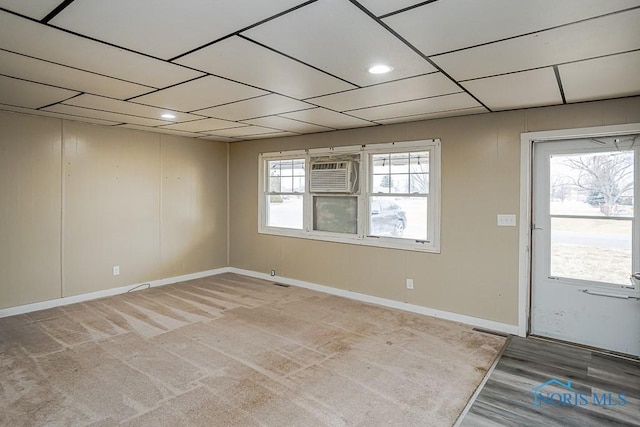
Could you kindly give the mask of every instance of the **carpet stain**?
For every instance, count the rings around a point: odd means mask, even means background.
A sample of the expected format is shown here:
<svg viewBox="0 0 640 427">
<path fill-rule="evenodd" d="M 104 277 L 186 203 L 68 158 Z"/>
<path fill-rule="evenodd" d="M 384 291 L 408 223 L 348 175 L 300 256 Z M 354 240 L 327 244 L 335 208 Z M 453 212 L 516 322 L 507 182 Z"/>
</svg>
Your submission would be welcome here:
<svg viewBox="0 0 640 427">
<path fill-rule="evenodd" d="M 326 426 L 357 425 L 447 426 L 454 422 L 504 344 L 505 338 L 471 330 L 470 326 L 377 306 L 294 287 L 275 286 L 270 282 L 229 273 L 24 315 L 0 319 L 0 425 L 170 426 L 177 425 L 211 425 Z"/>
</svg>

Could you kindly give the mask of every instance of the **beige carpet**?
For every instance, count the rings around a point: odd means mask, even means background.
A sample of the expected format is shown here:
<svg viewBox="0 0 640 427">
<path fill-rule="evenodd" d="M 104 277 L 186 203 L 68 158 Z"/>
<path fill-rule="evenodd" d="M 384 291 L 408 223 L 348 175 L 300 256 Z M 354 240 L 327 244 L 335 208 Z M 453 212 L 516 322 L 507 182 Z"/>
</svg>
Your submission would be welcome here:
<svg viewBox="0 0 640 427">
<path fill-rule="evenodd" d="M 60 425 L 144 425 L 148 426 L 203 425 L 334 426 L 349 425 L 448 426 L 456 419 L 505 342 L 503 338 L 472 331 L 469 326 L 362 303 L 294 287 L 286 288 L 263 281 L 231 274 L 226 274 L 23 315 L 0 319 L 0 424 L 4 426 Z"/>
</svg>

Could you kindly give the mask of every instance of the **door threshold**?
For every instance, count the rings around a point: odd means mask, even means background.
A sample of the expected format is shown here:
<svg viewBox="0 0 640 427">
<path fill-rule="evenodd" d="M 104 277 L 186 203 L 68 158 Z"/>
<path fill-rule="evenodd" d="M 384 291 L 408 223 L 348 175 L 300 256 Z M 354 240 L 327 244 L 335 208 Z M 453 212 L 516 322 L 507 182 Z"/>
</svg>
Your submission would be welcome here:
<svg viewBox="0 0 640 427">
<path fill-rule="evenodd" d="M 598 353 L 631 361 L 640 362 L 640 356 L 635 356 L 630 354 L 613 351 L 587 345 L 572 342 L 559 339 L 553 338 L 537 335 L 528 335 L 528 338 L 536 339 L 549 342 L 567 345 L 569 346 L 587 350 Z"/>
</svg>

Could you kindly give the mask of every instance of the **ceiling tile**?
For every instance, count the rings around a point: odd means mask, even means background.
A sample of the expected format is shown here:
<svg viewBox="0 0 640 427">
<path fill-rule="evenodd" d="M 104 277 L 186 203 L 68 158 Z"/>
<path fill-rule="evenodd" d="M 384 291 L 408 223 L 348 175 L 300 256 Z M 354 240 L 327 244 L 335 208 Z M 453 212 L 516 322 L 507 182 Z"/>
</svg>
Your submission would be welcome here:
<svg viewBox="0 0 640 427">
<path fill-rule="evenodd" d="M 249 135 L 244 137 L 241 139 L 246 140 L 264 139 L 271 138 L 277 138 L 293 136 L 299 135 L 298 134 L 290 132 L 276 132 L 274 133 L 265 134 Z"/>
<path fill-rule="evenodd" d="M 242 0 L 190 0 L 187 4 L 170 0 L 120 0 L 96 1 L 76 0 L 51 21 L 53 25 L 117 45 L 163 59 L 169 59 L 240 30 L 246 27 L 304 2 L 303 0 L 274 0 L 264 1 Z M 174 28 L 179 28 L 179 32 L 173 32 Z"/>
<path fill-rule="evenodd" d="M 236 142 L 240 141 L 239 139 L 227 137 L 215 136 L 207 135 L 209 136 L 202 136 L 197 139 L 199 139 L 212 141 L 223 142 Z"/>
<path fill-rule="evenodd" d="M 558 66 L 567 102 L 573 102 L 636 95 L 640 94 L 640 50 L 629 53 L 605 57 Z"/>
<path fill-rule="evenodd" d="M 10 111 L 29 114 L 48 117 L 64 119 L 89 123 L 109 126 L 118 124 L 121 122 L 116 122 L 105 120 L 96 119 L 88 118 L 82 118 L 75 116 L 66 114 L 58 113 L 42 110 L 37 110 L 0 104 L 0 110 L 6 111 Z"/>
<path fill-rule="evenodd" d="M 147 132 L 161 133 L 169 135 L 185 136 L 191 138 L 198 138 L 204 135 L 200 133 L 192 132 L 186 132 L 173 129 L 167 129 L 159 127 L 155 127 L 136 125 L 125 123 L 116 127 L 131 129 L 140 130 Z"/>
<path fill-rule="evenodd" d="M 36 1 L 20 0 L 0 0 L 0 7 L 29 17 L 37 20 L 41 20 L 44 18 L 60 4 L 62 0 L 40 0 Z"/>
<path fill-rule="evenodd" d="M 460 109 L 464 108 L 479 107 L 478 102 L 466 93 L 453 94 L 405 102 L 349 111 L 349 114 L 368 120 L 375 121 L 413 115 Z"/>
<path fill-rule="evenodd" d="M 541 106 L 547 105 L 562 104 L 562 98 L 553 68 L 540 69 L 462 82 L 463 86 L 492 110 L 500 110 Z"/>
<path fill-rule="evenodd" d="M 188 6 L 167 0 L 110 1 L 0 0 L 0 103 L 0 109 L 109 125 L 125 124 L 175 134 L 233 140 L 271 137 L 484 112 L 488 109 L 501 110 L 561 103 L 561 97 L 553 67 L 557 67 L 568 103 L 640 95 L 640 30 L 640 0 L 538 0 L 534 2 L 495 0 L 476 2 L 465 0 L 270 0 L 190 0 Z M 388 25 L 428 55 L 443 74 L 384 27 Z M 396 67 L 390 74 L 375 76 L 367 72 L 368 66 L 382 61 Z M 47 25 L 37 22 L 62 3 L 66 8 Z M 178 117 L 172 120 L 162 119 L 162 114 L 171 111 Z M 151 57 L 178 57 L 175 63 Z M 371 15 L 382 16 L 383 24 Z"/>
<path fill-rule="evenodd" d="M 315 104 L 336 110 L 341 111 L 411 100 L 452 93 L 461 92 L 462 89 L 441 73 L 433 73 L 424 76 L 420 76 L 386 83 L 320 97 L 307 100 Z"/>
<path fill-rule="evenodd" d="M 158 127 L 152 127 L 139 125 L 129 124 L 123 124 L 116 127 L 121 127 L 131 129 L 144 131 L 158 133 L 168 134 L 189 137 L 195 138 L 203 135 L 193 132 L 188 132 L 169 129 Z"/>
<path fill-rule="evenodd" d="M 78 116 L 80 121 L 80 117 L 84 117 L 112 121 L 122 123 L 137 124 L 145 126 L 156 126 L 168 123 L 165 121 L 157 120 L 122 114 L 107 112 L 61 104 L 57 104 L 46 108 L 47 111 L 49 111 Z"/>
<path fill-rule="evenodd" d="M 384 22 L 396 31 L 426 55 L 432 55 L 524 34 L 640 5 L 639 0 L 543 0 L 529 1 L 495 0 L 472 1 L 466 0 L 447 0 L 433 2 L 406 12 L 385 18 Z"/>
<path fill-rule="evenodd" d="M 547 31 L 435 57 L 432 59 L 457 80 L 464 80 L 529 69 L 592 58 L 597 56 L 634 50 L 640 46 L 640 33 L 638 25 L 640 21 L 640 8 L 635 10 L 608 16 Z"/>
<path fill-rule="evenodd" d="M 264 117 L 244 121 L 245 123 L 272 128 L 276 130 L 286 131 L 300 133 L 307 133 L 328 131 L 334 129 L 309 123 L 306 123 L 284 117 L 274 116 Z"/>
<path fill-rule="evenodd" d="M 306 110 L 283 114 L 280 116 L 304 122 L 332 128 L 336 129 L 353 128 L 359 127 L 374 126 L 375 124 L 368 121 L 357 118 L 333 111 L 322 108 L 315 108 Z"/>
<path fill-rule="evenodd" d="M 21 80 L 4 76 L 0 76 L 0 103 L 5 104 L 29 108 L 38 108 L 58 102 L 62 101 L 78 94 L 78 92 L 58 88 Z"/>
<path fill-rule="evenodd" d="M 249 86 L 237 83 L 217 77 L 211 76 L 207 76 L 146 95 L 132 99 L 133 102 L 186 112 L 202 109 L 226 103 L 237 101 L 262 95 L 267 92 Z"/>
<path fill-rule="evenodd" d="M 66 88 L 78 91 L 122 99 L 143 94 L 155 89 L 149 87 L 91 73 L 9 52 L 0 49 L 0 74 Z"/>
<path fill-rule="evenodd" d="M 355 86 L 254 43 L 239 37 L 231 37 L 181 58 L 176 62 L 184 65 L 271 91 L 297 98 L 305 98 L 339 91 L 354 88 Z"/>
<path fill-rule="evenodd" d="M 188 122 L 180 123 L 164 126 L 161 128 L 168 129 L 172 129 L 184 131 L 199 132 L 211 131 L 221 129 L 225 129 L 244 126 L 246 125 L 230 121 L 213 118 L 207 118 Z"/>
<path fill-rule="evenodd" d="M 228 129 L 220 130 L 212 132 L 212 136 L 233 137 L 240 138 L 248 136 L 256 135 L 269 134 L 278 134 L 282 132 L 275 129 L 260 127 L 262 126 L 251 126 L 247 125 L 247 126 Z"/>
<path fill-rule="evenodd" d="M 203 74 L 178 65 L 154 59 L 93 41 L 64 32 L 48 26 L 44 25 L 0 11 L 0 48 L 14 52 L 104 75 L 154 87 L 161 88 L 197 77 Z"/>
<path fill-rule="evenodd" d="M 435 70 L 429 63 L 358 8 L 347 0 L 322 0 L 248 30 L 243 34 L 268 46 L 358 85 L 367 85 L 412 76 L 424 74 Z M 383 63 L 393 66 L 394 70 L 387 74 L 375 75 L 368 72 L 368 68 L 379 63 Z"/>
<path fill-rule="evenodd" d="M 473 107 L 471 108 L 467 108 L 443 111 L 432 113 L 412 115 L 410 116 L 405 116 L 388 119 L 377 120 L 377 122 L 387 125 L 388 124 L 401 123 L 413 121 L 429 120 L 439 118 L 454 117 L 475 114 L 487 113 L 489 111 L 482 107 Z"/>
<path fill-rule="evenodd" d="M 312 105 L 298 100 L 275 94 L 266 95 L 211 108 L 195 111 L 195 113 L 207 116 L 231 120 L 240 120 L 272 115 L 305 109 L 315 107 Z"/>
<path fill-rule="evenodd" d="M 391 1 L 387 0 L 359 0 L 359 3 L 362 5 L 375 15 L 379 17 L 380 16 L 413 6 L 425 2 L 425 0 L 395 0 Z"/>
<path fill-rule="evenodd" d="M 64 104 L 87 108 L 124 114 L 162 120 L 166 122 L 180 122 L 201 119 L 202 117 L 197 115 L 185 113 L 181 113 L 170 110 L 123 101 L 91 95 L 83 94 L 64 102 Z M 161 117 L 164 113 L 169 113 L 175 115 L 175 119 L 165 119 Z"/>
</svg>

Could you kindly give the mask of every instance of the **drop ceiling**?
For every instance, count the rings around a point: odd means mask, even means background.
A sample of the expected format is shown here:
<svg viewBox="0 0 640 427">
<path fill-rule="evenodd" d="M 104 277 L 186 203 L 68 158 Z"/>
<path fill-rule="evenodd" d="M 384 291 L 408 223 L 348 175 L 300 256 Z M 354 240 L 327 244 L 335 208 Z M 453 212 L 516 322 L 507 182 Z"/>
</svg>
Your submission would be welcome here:
<svg viewBox="0 0 640 427">
<path fill-rule="evenodd" d="M 165 0 L 0 0 L 0 109 L 221 141 L 235 141 L 286 136 L 428 119 L 640 95 L 640 0 L 437 0 L 425 1 L 403 0 L 187 0 L 180 2 Z M 369 67 L 384 63 L 394 68 L 388 74 L 370 74 Z"/>
</svg>

